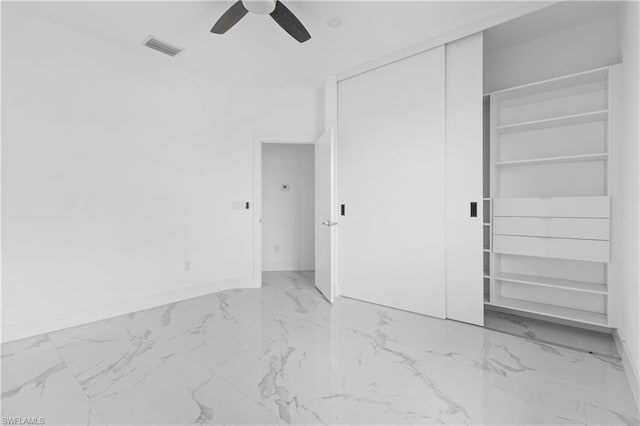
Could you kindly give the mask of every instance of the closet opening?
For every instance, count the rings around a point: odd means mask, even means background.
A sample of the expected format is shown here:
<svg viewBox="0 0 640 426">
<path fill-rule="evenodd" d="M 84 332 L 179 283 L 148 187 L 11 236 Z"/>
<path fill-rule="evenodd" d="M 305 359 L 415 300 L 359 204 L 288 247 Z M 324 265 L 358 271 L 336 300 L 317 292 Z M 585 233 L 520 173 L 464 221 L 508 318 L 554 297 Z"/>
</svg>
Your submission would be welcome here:
<svg viewBox="0 0 640 426">
<path fill-rule="evenodd" d="M 484 31 L 483 164 L 483 283 L 485 303 L 485 327 L 499 331 L 606 355 L 618 355 L 610 332 L 616 327 L 616 288 L 611 279 L 610 248 L 615 236 L 612 230 L 612 171 L 615 167 L 614 131 L 618 89 L 620 40 L 617 35 L 618 3 L 560 3 Z M 601 41 L 597 46 L 590 42 L 595 36 Z"/>
</svg>

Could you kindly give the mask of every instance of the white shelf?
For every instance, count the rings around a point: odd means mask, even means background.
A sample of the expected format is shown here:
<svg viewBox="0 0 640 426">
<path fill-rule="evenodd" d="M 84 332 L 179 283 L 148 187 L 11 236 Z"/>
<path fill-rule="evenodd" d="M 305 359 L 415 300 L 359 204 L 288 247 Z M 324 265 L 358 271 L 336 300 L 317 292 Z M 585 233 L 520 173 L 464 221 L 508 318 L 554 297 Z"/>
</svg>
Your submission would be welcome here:
<svg viewBox="0 0 640 426">
<path fill-rule="evenodd" d="M 567 126 L 572 125 L 606 120 L 608 116 L 608 110 L 600 110 L 591 112 L 570 115 L 545 119 L 498 126 L 495 127 L 496 132 L 501 133 L 520 131 L 527 131 L 552 127 Z"/>
<path fill-rule="evenodd" d="M 541 303 L 509 298 L 500 297 L 495 303 L 485 302 L 486 305 L 516 310 L 550 317 L 601 326 L 608 326 L 607 318 L 605 314 L 596 313 Z"/>
<path fill-rule="evenodd" d="M 532 94 L 551 91 L 574 85 L 587 84 L 591 82 L 602 81 L 606 80 L 608 75 L 608 66 L 562 76 L 540 81 L 512 87 L 495 91 L 490 93 L 485 93 L 484 96 L 491 95 L 498 95 L 503 98 L 510 97 L 510 98 L 528 96 Z"/>
<path fill-rule="evenodd" d="M 607 286 L 604 284 L 591 283 L 542 277 L 528 275 L 508 273 L 499 273 L 491 277 L 497 280 L 518 283 L 522 284 L 553 288 L 574 291 L 606 295 L 608 294 Z"/>
<path fill-rule="evenodd" d="M 564 163 L 604 160 L 608 158 L 608 153 L 595 153 L 593 154 L 587 154 L 567 156 L 538 158 L 522 160 L 503 161 L 493 163 L 496 167 L 519 166 L 529 166 L 553 164 Z"/>
</svg>

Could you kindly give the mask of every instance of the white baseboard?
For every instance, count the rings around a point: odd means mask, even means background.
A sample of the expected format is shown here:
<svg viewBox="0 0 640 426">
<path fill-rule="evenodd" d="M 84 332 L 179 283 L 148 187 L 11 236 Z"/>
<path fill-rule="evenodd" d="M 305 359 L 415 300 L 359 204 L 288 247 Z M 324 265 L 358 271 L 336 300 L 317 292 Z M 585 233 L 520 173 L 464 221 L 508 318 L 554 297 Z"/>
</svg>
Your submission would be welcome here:
<svg viewBox="0 0 640 426">
<path fill-rule="evenodd" d="M 622 361 L 624 370 L 631 388 L 634 399 L 637 408 L 640 409 L 640 378 L 634 368 L 631 362 L 627 352 L 624 344 L 621 339 L 617 330 L 613 334 L 614 340 L 619 354 L 620 354 Z"/>
<path fill-rule="evenodd" d="M 289 263 L 283 262 L 285 263 L 264 263 L 261 271 L 266 272 L 291 271 L 306 271 L 314 269 L 314 264 L 309 264 Z"/>
<path fill-rule="evenodd" d="M 234 288 L 261 288 L 261 279 L 227 279 L 208 283 L 200 284 L 137 298 L 125 300 L 72 312 L 15 323 L 3 324 L 1 338 L 2 343 L 21 339 L 96 321 L 143 310 L 162 305 Z"/>
</svg>

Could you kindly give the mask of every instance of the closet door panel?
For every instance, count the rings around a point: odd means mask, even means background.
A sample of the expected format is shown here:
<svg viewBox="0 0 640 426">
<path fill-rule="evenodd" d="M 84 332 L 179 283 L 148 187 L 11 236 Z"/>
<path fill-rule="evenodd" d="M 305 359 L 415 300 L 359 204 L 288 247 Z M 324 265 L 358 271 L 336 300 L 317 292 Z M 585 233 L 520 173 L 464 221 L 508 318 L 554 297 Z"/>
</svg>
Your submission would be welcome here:
<svg viewBox="0 0 640 426">
<path fill-rule="evenodd" d="M 447 318 L 479 325 L 484 325 L 483 278 L 483 231 L 482 216 L 483 136 L 483 70 L 482 34 L 480 33 L 446 44 L 446 224 L 446 300 Z M 476 203 L 477 211 L 476 217 L 472 217 L 470 203 Z"/>
<path fill-rule="evenodd" d="M 341 295 L 423 314 L 445 318 L 445 101 L 444 47 L 439 47 L 339 82 L 338 88 L 339 115 L 338 132 L 338 197 L 345 206 L 345 216 L 338 217 L 339 271 L 338 282 Z"/>
</svg>

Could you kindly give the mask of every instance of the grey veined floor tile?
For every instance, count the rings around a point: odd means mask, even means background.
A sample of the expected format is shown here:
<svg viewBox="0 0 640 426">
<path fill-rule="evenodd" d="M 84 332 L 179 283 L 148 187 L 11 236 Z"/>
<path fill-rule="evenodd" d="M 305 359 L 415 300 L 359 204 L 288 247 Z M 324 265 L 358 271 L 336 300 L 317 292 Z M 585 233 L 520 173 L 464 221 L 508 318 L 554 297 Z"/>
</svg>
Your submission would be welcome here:
<svg viewBox="0 0 640 426">
<path fill-rule="evenodd" d="M 525 336 L 521 337 L 451 321 L 437 319 L 341 297 L 331 306 L 314 287 L 311 273 L 265 272 L 261 289 L 230 290 L 3 345 L 2 350 L 2 416 L 44 416 L 48 424 L 171 425 L 206 424 L 538 424 L 638 424 L 638 414 L 619 359 L 554 345 Z"/>
</svg>

